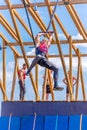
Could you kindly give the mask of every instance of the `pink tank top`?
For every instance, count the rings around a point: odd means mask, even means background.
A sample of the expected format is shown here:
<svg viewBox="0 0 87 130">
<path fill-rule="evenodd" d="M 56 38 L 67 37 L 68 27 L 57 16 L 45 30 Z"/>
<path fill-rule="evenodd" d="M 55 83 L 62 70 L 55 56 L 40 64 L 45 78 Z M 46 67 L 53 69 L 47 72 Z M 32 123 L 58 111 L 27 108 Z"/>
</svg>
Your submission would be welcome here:
<svg viewBox="0 0 87 130">
<path fill-rule="evenodd" d="M 44 52 L 45 53 L 49 52 L 48 51 L 48 48 L 45 42 L 41 43 L 39 47 L 40 51 Z"/>
</svg>

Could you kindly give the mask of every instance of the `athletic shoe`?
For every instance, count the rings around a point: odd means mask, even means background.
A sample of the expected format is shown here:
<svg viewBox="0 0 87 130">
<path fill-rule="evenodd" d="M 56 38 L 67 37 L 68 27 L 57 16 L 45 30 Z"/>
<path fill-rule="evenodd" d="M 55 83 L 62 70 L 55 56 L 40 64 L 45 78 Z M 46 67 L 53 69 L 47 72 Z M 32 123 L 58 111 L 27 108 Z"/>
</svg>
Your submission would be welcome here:
<svg viewBox="0 0 87 130">
<path fill-rule="evenodd" d="M 61 87 L 57 86 L 58 87 L 54 87 L 53 90 L 57 91 L 61 91 L 65 88 Z"/>
</svg>

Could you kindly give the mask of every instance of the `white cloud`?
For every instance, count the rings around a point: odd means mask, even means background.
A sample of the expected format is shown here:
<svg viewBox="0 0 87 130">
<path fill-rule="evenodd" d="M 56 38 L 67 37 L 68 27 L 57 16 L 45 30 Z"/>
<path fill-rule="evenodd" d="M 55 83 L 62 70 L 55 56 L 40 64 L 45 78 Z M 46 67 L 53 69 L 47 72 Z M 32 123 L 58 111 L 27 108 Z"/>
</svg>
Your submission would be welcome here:
<svg viewBox="0 0 87 130">
<path fill-rule="evenodd" d="M 10 61 L 12 62 L 8 62 L 7 67 L 6 65 L 8 71 L 10 68 L 10 71 L 14 69 L 14 61 Z"/>
<path fill-rule="evenodd" d="M 35 55 L 35 49 L 34 47 L 31 51 L 27 52 L 27 56 L 30 55 Z"/>
<path fill-rule="evenodd" d="M 59 33 L 59 38 L 65 38 L 65 35 L 63 33 Z"/>
<path fill-rule="evenodd" d="M 76 44 L 77 48 L 79 46 L 86 48 L 87 48 L 87 43 L 81 43 L 79 44 L 80 43 Z"/>
<path fill-rule="evenodd" d="M 78 33 L 77 35 L 72 36 L 72 39 L 80 39 L 78 40 L 84 39 L 81 37 L 83 36 Z"/>
<path fill-rule="evenodd" d="M 60 58 L 50 58 L 50 61 L 56 65 L 57 66 L 59 67 L 57 68 L 62 68 L 62 63 Z M 77 58 L 73 58 L 72 61 L 73 68 L 76 68 L 77 66 L 77 61 L 78 63 Z M 69 58 L 64 58 L 65 65 L 68 70 L 69 67 Z"/>
<path fill-rule="evenodd" d="M 76 39 L 80 40 L 83 39 L 82 34 L 81 36 L 78 32 L 78 34 L 74 36 L 72 36 L 72 39 Z M 85 48 L 86 46 L 87 48 L 87 43 L 79 43 L 74 45 L 78 46 L 76 47 L 80 46 Z"/>
</svg>

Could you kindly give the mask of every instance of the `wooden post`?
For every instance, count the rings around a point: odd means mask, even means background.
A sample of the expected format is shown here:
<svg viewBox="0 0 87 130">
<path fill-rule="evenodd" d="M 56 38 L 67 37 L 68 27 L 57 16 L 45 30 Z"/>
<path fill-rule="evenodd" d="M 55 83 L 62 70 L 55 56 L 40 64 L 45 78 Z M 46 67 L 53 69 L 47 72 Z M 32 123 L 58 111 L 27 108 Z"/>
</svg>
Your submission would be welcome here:
<svg viewBox="0 0 87 130">
<path fill-rule="evenodd" d="M 68 86 L 70 91 L 71 91 L 70 94 L 70 99 L 71 101 L 75 99 L 74 98 L 72 91 L 72 86 L 73 88 L 72 81 L 72 38 L 73 37 L 69 36 L 69 52 L 70 56 L 69 59 L 70 57 L 69 61 L 70 69 L 69 68 L 70 73 L 70 77 L 69 75 L 70 81 L 70 86 Z"/>
<path fill-rule="evenodd" d="M 54 101 L 54 97 L 53 86 L 53 82 L 51 81 L 53 81 L 50 71 L 48 69 L 48 75 L 50 88 L 52 97 L 52 101 Z"/>
<path fill-rule="evenodd" d="M 3 84 L 0 78 L 0 86 L 3 94 L 4 100 L 4 101 L 8 101 L 8 100 L 5 89 L 4 88 Z"/>
<path fill-rule="evenodd" d="M 56 26 L 54 20 L 52 20 L 52 25 L 53 27 L 56 40 L 56 41 L 58 48 L 59 53 L 62 65 L 64 71 L 65 77 L 66 77 L 68 86 L 70 86 L 71 85 L 69 79 L 67 75 L 65 61 L 64 63 L 64 58 L 60 44 L 60 43 L 57 31 Z M 51 17 L 52 14 L 52 9 L 50 7 L 50 1 L 49 0 L 45 0 L 45 1 L 48 6 L 48 10 Z M 70 94 L 72 94 L 72 90 L 70 88 Z"/>
<path fill-rule="evenodd" d="M 77 80 L 76 89 L 75 98 L 76 102 L 78 99 L 78 90 L 79 84 L 80 72 L 80 63 L 81 65 L 80 57 L 80 53 L 79 49 L 77 50 L 78 56 L 78 65 L 77 76 Z"/>
<path fill-rule="evenodd" d="M 80 76 L 82 88 L 82 92 L 84 101 L 86 101 L 86 96 L 85 92 L 84 81 L 82 69 L 82 63 L 80 66 Z M 81 58 L 80 56 L 80 60 L 81 62 Z"/>
<path fill-rule="evenodd" d="M 38 92 L 38 65 L 36 65 L 35 70 L 35 77 L 37 89 Z"/>
<path fill-rule="evenodd" d="M 13 77 L 12 87 L 11 94 L 11 101 L 13 101 L 14 95 L 15 86 L 17 73 L 18 60 L 16 56 L 14 54 L 15 62 L 14 70 Z"/>
<path fill-rule="evenodd" d="M 44 82 L 42 88 L 43 86 L 42 90 L 43 88 L 42 95 L 42 100 L 43 102 L 46 95 L 46 87 L 48 75 L 48 69 L 45 69 L 45 73 L 43 78 L 44 80 Z"/>
<path fill-rule="evenodd" d="M 3 39 L 3 52 L 2 50 L 3 56 L 3 86 L 6 94 L 6 50 L 4 49 L 5 47 L 5 41 Z M 3 98 L 4 100 L 5 98 L 5 94 Z"/>
<path fill-rule="evenodd" d="M 8 4 L 9 9 L 12 19 L 15 29 L 16 32 L 19 40 L 19 45 L 20 45 L 23 56 L 24 59 L 27 66 L 28 69 L 29 67 L 29 65 L 27 57 L 25 51 L 24 47 L 23 42 L 20 35 L 16 21 L 14 9 L 12 9 L 12 4 L 11 6 L 10 0 L 6 0 L 7 6 Z M 32 73 L 30 73 L 30 76 L 33 87 L 35 93 L 36 99 L 36 100 L 40 100 L 40 98 L 38 94 L 37 88 L 33 78 Z"/>
</svg>

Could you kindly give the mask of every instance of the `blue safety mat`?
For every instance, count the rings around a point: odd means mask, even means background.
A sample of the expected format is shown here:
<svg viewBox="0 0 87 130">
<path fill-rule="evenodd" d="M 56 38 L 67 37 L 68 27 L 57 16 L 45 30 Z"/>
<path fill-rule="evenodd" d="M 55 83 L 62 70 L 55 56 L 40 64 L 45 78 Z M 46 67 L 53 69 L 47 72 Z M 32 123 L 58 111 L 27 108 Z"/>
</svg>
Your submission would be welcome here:
<svg viewBox="0 0 87 130">
<path fill-rule="evenodd" d="M 36 115 L 36 117 L 31 115 L 32 116 L 22 117 L 21 118 L 21 130 L 32 130 L 34 126 L 34 130 L 43 130 L 43 125 L 44 127 L 43 120 L 43 116 L 40 116 Z"/>
<path fill-rule="evenodd" d="M 8 130 L 9 117 L 0 117 L 0 130 Z"/>
<path fill-rule="evenodd" d="M 64 116 L 64 115 L 48 116 L 44 116 L 36 115 L 36 119 L 34 115 L 28 115 L 30 116 L 16 117 L 13 116 L 10 121 L 10 130 L 33 130 L 33 125 L 34 127 L 34 130 L 80 130 L 80 115 Z M 4 116 L 6 117 L 0 117 L 0 130 L 8 130 L 9 123 L 9 119 L 11 118 Z M 83 115 L 82 118 L 82 126 L 81 130 L 87 130 L 87 115 Z M 35 121 L 35 125 L 34 126 L 34 121 Z"/>
<path fill-rule="evenodd" d="M 68 118 L 69 122 L 69 129 L 67 130 L 79 130 L 80 128 L 80 115 L 72 115 L 74 116 L 69 116 L 69 120 Z"/>
<path fill-rule="evenodd" d="M 10 124 L 10 130 L 20 130 L 20 117 L 12 117 Z"/>
<path fill-rule="evenodd" d="M 87 130 L 87 115 L 83 115 L 82 118 L 82 130 Z"/>
<path fill-rule="evenodd" d="M 34 118 L 34 116 L 24 116 L 26 117 L 21 117 L 20 121 L 21 125 L 20 126 L 20 130 L 32 130 L 33 126 Z"/>
<path fill-rule="evenodd" d="M 18 117 L 12 117 L 11 120 L 10 117 L 0 117 L 0 130 L 10 130 L 8 129 L 13 130 L 20 130 L 20 118 Z M 9 122 L 9 118 L 10 120 L 10 124 Z"/>
<path fill-rule="evenodd" d="M 56 130 L 68 130 L 68 122 L 69 124 L 68 118 L 69 120 L 68 116 L 61 116 L 63 115 L 60 116 L 59 114 L 58 119 L 58 129 Z"/>
<path fill-rule="evenodd" d="M 44 130 L 44 116 L 36 116 L 35 129 L 36 130 Z"/>
<path fill-rule="evenodd" d="M 44 130 L 57 130 L 58 124 L 58 116 L 45 116 L 45 121 Z"/>
</svg>

